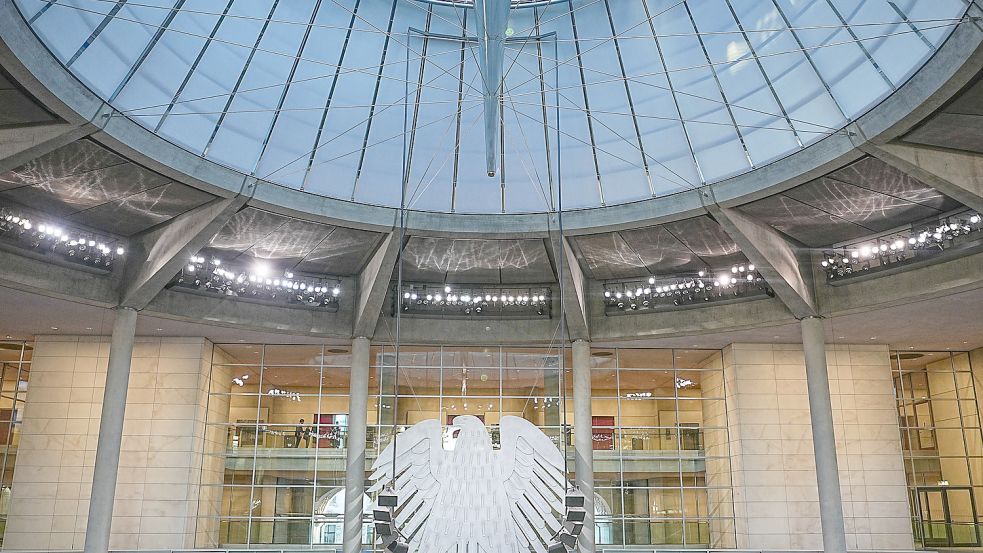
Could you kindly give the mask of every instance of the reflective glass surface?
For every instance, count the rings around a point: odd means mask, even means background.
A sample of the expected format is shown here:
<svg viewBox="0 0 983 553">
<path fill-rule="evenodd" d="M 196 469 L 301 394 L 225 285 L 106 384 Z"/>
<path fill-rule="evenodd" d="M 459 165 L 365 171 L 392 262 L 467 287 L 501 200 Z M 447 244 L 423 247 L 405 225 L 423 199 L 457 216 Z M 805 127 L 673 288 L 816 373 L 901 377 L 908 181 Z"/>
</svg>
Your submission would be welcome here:
<svg viewBox="0 0 983 553">
<path fill-rule="evenodd" d="M 373 0 L 59 0 L 14 0 L 39 38 L 80 80 L 130 118 L 193 153 L 290 188 L 349 201 L 430 211 L 498 213 L 538 212 L 612 205 L 675 193 L 752 170 L 835 133 L 902 85 L 937 49 L 961 20 L 968 4 L 963 0 L 689 0 L 581 0 L 514 3 L 506 31 L 499 170 L 492 179 L 486 174 L 481 75 L 478 69 L 474 10 L 463 1 Z"/>
<path fill-rule="evenodd" d="M 33 348 L 29 343 L 15 341 L 0 342 L 0 534 L 5 529 L 11 497 L 11 490 L 22 426 L 24 409 L 31 367 Z"/>
<path fill-rule="evenodd" d="M 198 523 L 202 533 L 215 533 L 220 545 L 271 544 L 340 545 L 344 502 L 344 474 L 348 429 L 349 353 L 343 348 L 236 344 L 216 346 L 211 368 L 204 473 Z M 596 349 L 591 352 L 594 471 L 597 515 L 596 540 L 605 545 L 669 545 L 703 547 L 735 547 L 735 532 L 721 351 L 705 350 Z M 568 478 L 574 481 L 573 414 L 569 349 L 562 358 L 556 348 L 401 346 L 398 372 L 394 347 L 380 346 L 371 348 L 365 464 L 368 468 L 397 432 L 426 419 L 440 420 L 447 449 L 456 441 L 454 417 L 467 413 L 485 422 L 495 448 L 499 447 L 502 416 L 519 416 L 538 426 L 567 456 Z M 375 542 L 369 514 L 364 518 L 363 543 Z M 364 504 L 368 512 L 373 501 L 367 497 Z"/>
<path fill-rule="evenodd" d="M 980 384 L 968 353 L 898 351 L 892 354 L 895 389 L 915 541 L 925 549 L 951 547 L 978 547 L 982 544 L 979 514 L 983 508 L 983 437 L 981 433 L 978 401 Z"/>
</svg>

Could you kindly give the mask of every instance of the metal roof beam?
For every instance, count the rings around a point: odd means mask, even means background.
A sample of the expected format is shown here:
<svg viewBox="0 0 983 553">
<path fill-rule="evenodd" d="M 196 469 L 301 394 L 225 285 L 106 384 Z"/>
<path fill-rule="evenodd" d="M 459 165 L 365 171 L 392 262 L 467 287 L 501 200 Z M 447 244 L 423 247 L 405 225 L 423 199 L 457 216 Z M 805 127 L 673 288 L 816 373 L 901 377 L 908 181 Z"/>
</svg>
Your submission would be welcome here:
<svg viewBox="0 0 983 553">
<path fill-rule="evenodd" d="M 737 209 L 721 207 L 715 204 L 707 206 L 708 212 L 714 217 L 724 230 L 738 245 L 744 254 L 771 287 L 794 316 L 799 319 L 818 315 L 818 305 L 815 294 L 813 274 L 809 266 L 807 252 L 792 243 L 772 227 L 745 214 Z"/>
<path fill-rule="evenodd" d="M 120 305 L 140 310 L 147 306 L 179 271 L 189 258 L 208 245 L 210 241 L 221 229 L 248 201 L 254 187 L 256 182 L 250 179 L 244 186 L 241 193 L 231 198 L 218 198 L 146 231 L 132 238 L 121 286 Z"/>
<path fill-rule="evenodd" d="M 983 155 L 968 152 L 895 142 L 879 145 L 868 142 L 860 146 L 860 149 L 893 167 L 918 179 L 976 211 L 983 213 Z"/>
<path fill-rule="evenodd" d="M 366 265 L 357 276 L 357 296 L 353 321 L 353 337 L 373 338 L 386 298 L 402 245 L 400 237 L 398 232 L 390 232 L 385 237 Z"/>
<path fill-rule="evenodd" d="M 474 7 L 478 40 L 478 64 L 483 83 L 484 127 L 486 151 L 487 176 L 494 176 L 498 170 L 501 123 L 501 104 L 504 87 L 504 66 L 506 31 L 508 26 L 509 12 L 511 5 L 511 0 L 475 0 Z"/>
</svg>

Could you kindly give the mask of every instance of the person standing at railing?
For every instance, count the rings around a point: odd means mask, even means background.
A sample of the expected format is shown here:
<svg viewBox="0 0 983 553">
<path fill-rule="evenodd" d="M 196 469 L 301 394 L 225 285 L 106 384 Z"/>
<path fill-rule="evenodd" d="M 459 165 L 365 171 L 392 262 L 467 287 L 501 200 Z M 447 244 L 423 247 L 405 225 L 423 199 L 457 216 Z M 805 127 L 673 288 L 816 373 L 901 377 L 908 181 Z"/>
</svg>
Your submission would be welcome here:
<svg viewBox="0 0 983 553">
<path fill-rule="evenodd" d="M 298 424 L 295 428 L 294 436 L 295 438 L 294 447 L 299 449 L 301 440 L 303 438 L 305 442 L 305 448 L 309 447 L 311 430 L 303 425 L 305 424 L 305 419 L 300 419 Z"/>
</svg>

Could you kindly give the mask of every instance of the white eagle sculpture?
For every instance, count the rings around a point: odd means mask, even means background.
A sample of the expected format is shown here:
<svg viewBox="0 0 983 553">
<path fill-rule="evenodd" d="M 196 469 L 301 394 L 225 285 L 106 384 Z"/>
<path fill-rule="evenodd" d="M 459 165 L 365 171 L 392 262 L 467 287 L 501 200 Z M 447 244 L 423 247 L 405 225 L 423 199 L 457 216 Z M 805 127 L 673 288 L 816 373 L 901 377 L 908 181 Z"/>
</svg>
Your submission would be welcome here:
<svg viewBox="0 0 983 553">
<path fill-rule="evenodd" d="M 438 420 L 422 421 L 399 434 L 395 442 L 395 479 L 393 473 L 394 446 L 391 442 L 374 463 L 370 492 L 392 487 L 398 496 L 399 505 L 394 522 L 413 553 L 496 553 L 545 552 L 552 538 L 560 529 L 564 508 L 565 481 L 563 456 L 551 440 L 536 426 L 521 417 L 503 416 L 500 425 L 501 447 L 497 452 L 482 421 L 474 416 L 462 415 L 452 421 L 461 430 L 452 451 L 443 449 L 441 426 Z"/>
</svg>

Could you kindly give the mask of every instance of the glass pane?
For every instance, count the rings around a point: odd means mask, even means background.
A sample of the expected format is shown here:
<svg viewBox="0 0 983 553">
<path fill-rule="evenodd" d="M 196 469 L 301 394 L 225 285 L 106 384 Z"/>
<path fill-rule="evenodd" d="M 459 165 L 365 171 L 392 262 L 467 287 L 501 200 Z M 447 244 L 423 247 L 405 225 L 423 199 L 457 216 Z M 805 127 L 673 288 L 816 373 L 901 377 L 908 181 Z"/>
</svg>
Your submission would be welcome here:
<svg viewBox="0 0 983 553">
<path fill-rule="evenodd" d="M 618 349 L 618 366 L 623 369 L 630 368 L 655 369 L 671 369 L 674 367 L 673 362 L 673 354 L 672 350 L 639 349 Z"/>
</svg>

